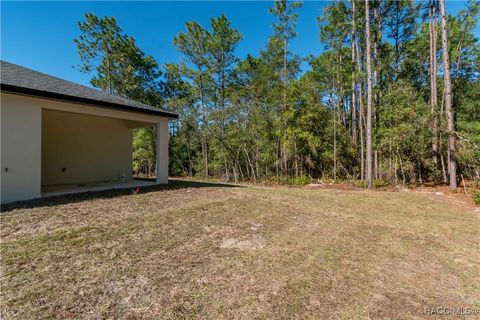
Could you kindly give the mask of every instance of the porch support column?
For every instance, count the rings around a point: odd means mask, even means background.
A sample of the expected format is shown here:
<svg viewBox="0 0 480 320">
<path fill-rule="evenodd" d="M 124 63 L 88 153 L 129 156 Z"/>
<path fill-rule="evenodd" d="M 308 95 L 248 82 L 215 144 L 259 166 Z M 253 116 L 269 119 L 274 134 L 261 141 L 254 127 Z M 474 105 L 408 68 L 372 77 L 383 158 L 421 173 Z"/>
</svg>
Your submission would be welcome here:
<svg viewBox="0 0 480 320">
<path fill-rule="evenodd" d="M 169 164 L 168 155 L 168 141 L 169 137 L 168 126 L 168 119 L 165 118 L 156 124 L 156 182 L 160 184 L 168 184 L 168 168 Z"/>
</svg>

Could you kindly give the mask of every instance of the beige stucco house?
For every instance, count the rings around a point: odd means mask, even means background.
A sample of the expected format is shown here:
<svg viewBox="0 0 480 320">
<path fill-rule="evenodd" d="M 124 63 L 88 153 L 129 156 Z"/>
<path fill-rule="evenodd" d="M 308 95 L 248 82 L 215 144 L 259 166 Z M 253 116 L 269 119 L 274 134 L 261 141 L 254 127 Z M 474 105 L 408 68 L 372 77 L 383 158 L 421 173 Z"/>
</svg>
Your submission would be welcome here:
<svg viewBox="0 0 480 320">
<path fill-rule="evenodd" d="M 168 183 L 168 120 L 178 118 L 176 114 L 121 97 L 83 86 L 9 63 L 1 61 L 0 69 L 1 83 L 1 203 L 5 203 L 38 198 L 47 195 L 71 191 L 82 191 L 129 187 L 146 184 L 146 181 L 132 180 L 132 129 L 141 127 L 155 126 L 157 134 L 156 166 L 156 183 L 163 184 Z"/>
</svg>

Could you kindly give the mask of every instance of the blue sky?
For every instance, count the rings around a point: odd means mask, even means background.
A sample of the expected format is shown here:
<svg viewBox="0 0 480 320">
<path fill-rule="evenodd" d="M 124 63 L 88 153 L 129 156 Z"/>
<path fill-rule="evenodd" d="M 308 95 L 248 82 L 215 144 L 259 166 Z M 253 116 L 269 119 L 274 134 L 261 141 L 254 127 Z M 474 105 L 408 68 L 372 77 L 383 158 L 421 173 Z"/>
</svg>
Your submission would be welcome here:
<svg viewBox="0 0 480 320">
<path fill-rule="evenodd" d="M 232 25 L 244 35 L 237 50 L 237 56 L 242 57 L 249 53 L 256 55 L 264 46 L 268 38 L 272 33 L 272 24 L 274 17 L 268 13 L 268 8 L 272 5 L 271 1 L 207 1 L 121 2 L 31 2 L 1 1 L 1 59 L 24 66 L 68 80 L 87 85 L 91 76 L 79 72 L 72 67 L 79 64 L 79 60 L 73 40 L 79 33 L 77 22 L 81 20 L 86 12 L 91 12 L 99 16 L 114 16 L 126 34 L 134 36 L 138 45 L 145 53 L 154 57 L 160 65 L 165 63 L 179 61 L 180 55 L 172 44 L 173 38 L 184 29 L 185 22 L 194 20 L 207 27 L 211 17 L 216 17 L 223 12 L 232 21 Z M 322 14 L 323 7 L 329 3 L 325 1 L 306 1 L 300 10 L 297 28 L 298 37 L 291 43 L 291 50 L 304 57 L 310 54 L 319 54 L 324 46 L 319 40 L 319 29 L 315 18 Z M 464 8 L 464 1 L 453 1 L 448 3 L 447 8 L 452 15 Z"/>
</svg>

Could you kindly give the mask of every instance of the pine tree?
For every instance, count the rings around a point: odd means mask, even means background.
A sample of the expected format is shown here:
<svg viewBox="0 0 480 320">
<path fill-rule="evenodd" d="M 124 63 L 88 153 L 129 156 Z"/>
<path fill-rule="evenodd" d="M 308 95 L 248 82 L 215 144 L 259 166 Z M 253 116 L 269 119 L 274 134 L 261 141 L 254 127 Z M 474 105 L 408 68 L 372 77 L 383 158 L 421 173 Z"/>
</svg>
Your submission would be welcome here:
<svg viewBox="0 0 480 320">
<path fill-rule="evenodd" d="M 183 54 L 186 59 L 188 64 L 182 63 L 180 68 L 182 75 L 188 77 L 194 82 L 200 106 L 201 124 L 199 133 L 202 147 L 203 163 L 203 173 L 206 180 L 209 175 L 209 152 L 208 148 L 209 136 L 208 132 L 207 99 L 207 88 L 210 76 L 209 55 L 208 43 L 211 36 L 209 32 L 196 22 L 186 22 L 187 31 L 179 34 L 173 41 L 179 51 Z"/>
<path fill-rule="evenodd" d="M 271 44 L 281 46 L 282 62 L 282 70 L 281 74 L 282 88 L 282 95 L 280 113 L 280 119 L 287 108 L 287 93 L 289 89 L 289 60 L 288 62 L 289 51 L 288 47 L 291 40 L 296 37 L 295 27 L 298 16 L 298 14 L 294 11 L 302 6 L 302 2 L 283 0 L 275 0 L 273 9 L 272 7 L 269 12 L 274 14 L 277 18 L 277 22 L 273 24 L 275 32 Z M 288 170 L 286 160 L 286 152 L 282 145 L 282 141 L 285 130 L 283 120 L 281 120 L 280 134 L 278 144 L 278 148 L 280 152 L 280 157 L 284 174 L 286 174 Z"/>
<path fill-rule="evenodd" d="M 134 38 L 124 34 L 113 17 L 107 17 L 99 18 L 93 14 L 87 12 L 84 22 L 79 23 L 81 34 L 78 38 L 74 39 L 81 62 L 80 70 L 88 74 L 93 73 L 91 84 L 95 87 L 108 92 L 139 101 L 154 106 L 160 106 L 163 102 L 161 91 L 163 84 L 160 80 L 162 74 L 157 63 L 152 56 L 148 56 L 137 46 Z M 134 130 L 134 140 L 133 149 L 134 161 L 133 165 L 137 173 L 142 172 L 150 177 L 154 168 L 156 159 L 155 154 L 155 130 L 151 127 Z"/>
<path fill-rule="evenodd" d="M 85 15 L 85 21 L 77 23 L 82 33 L 78 38 L 74 39 L 81 61 L 80 70 L 85 73 L 96 72 L 97 76 L 92 80 L 92 84 L 110 93 L 113 93 L 112 75 L 113 71 L 113 60 L 117 59 L 121 47 L 120 43 L 122 40 L 121 29 L 117 24 L 115 17 L 109 17 L 99 18 L 90 12 Z"/>
<path fill-rule="evenodd" d="M 366 134 L 367 138 L 366 145 L 366 150 L 367 180 L 368 188 L 372 188 L 372 70 L 371 57 L 370 26 L 370 21 L 369 0 L 365 0 L 365 26 L 366 34 L 365 32 L 366 42 L 366 56 L 367 78 L 367 105 L 366 128 Z"/>
<path fill-rule="evenodd" d="M 452 94 L 452 88 L 450 68 L 450 64 L 448 42 L 448 28 L 445 4 L 445 0 L 440 0 L 441 21 L 442 33 L 442 48 L 444 79 L 445 101 L 445 110 L 447 118 L 448 149 L 448 165 L 450 190 L 455 190 L 457 187 L 457 176 L 456 172 L 457 168 L 456 155 L 456 144 L 455 127 L 454 110 Z"/>
<path fill-rule="evenodd" d="M 355 0 L 351 0 L 351 19 L 352 23 L 351 34 L 351 61 L 352 65 L 351 86 L 351 111 L 352 123 L 351 127 L 352 135 L 352 141 L 354 152 L 356 152 L 357 148 L 357 130 L 356 132 L 357 127 L 356 122 L 357 122 L 356 105 L 357 101 L 356 100 L 356 90 L 357 92 L 356 83 L 356 58 L 355 54 L 356 38 L 356 15 Z"/>
<path fill-rule="evenodd" d="M 437 166 L 439 153 L 438 115 L 437 90 L 437 38 L 438 40 L 437 31 L 437 0 L 430 0 L 428 8 L 429 14 L 429 22 L 430 56 L 429 68 L 430 78 L 430 104 L 433 121 L 432 122 L 432 155 L 433 163 Z"/>
</svg>

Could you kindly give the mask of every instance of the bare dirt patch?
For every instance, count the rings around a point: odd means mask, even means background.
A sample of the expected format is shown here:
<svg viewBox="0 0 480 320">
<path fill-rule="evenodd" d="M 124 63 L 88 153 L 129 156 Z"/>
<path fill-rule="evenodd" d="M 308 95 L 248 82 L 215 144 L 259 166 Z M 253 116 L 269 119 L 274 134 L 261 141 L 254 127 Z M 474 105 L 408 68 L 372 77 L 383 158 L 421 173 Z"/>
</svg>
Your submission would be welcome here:
<svg viewBox="0 0 480 320">
<path fill-rule="evenodd" d="M 254 234 L 243 240 L 241 239 L 229 238 L 222 240 L 222 243 L 220 244 L 220 248 L 225 249 L 251 250 L 263 248 L 265 244 L 265 239 L 260 235 Z"/>
</svg>

